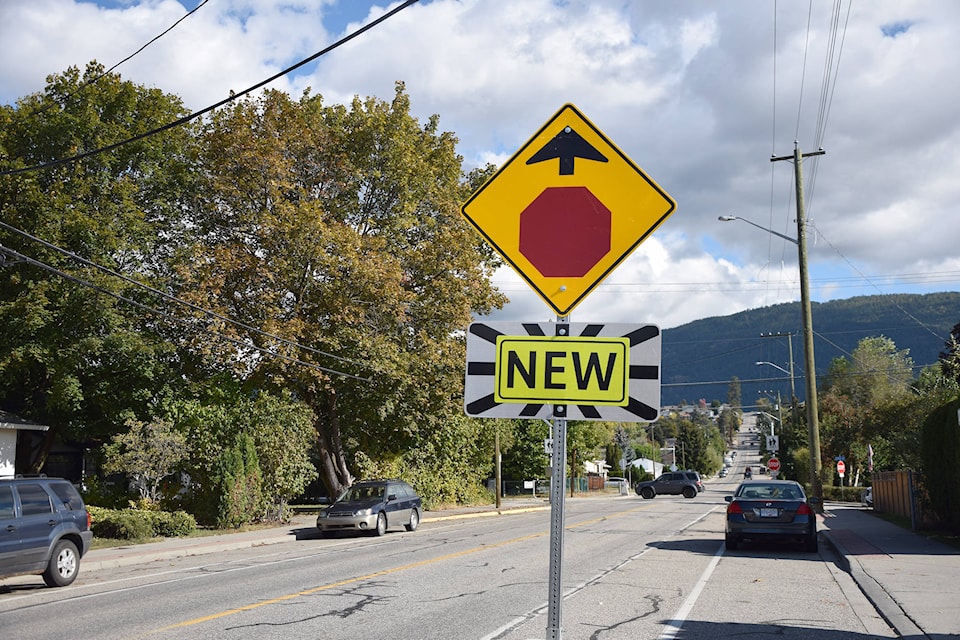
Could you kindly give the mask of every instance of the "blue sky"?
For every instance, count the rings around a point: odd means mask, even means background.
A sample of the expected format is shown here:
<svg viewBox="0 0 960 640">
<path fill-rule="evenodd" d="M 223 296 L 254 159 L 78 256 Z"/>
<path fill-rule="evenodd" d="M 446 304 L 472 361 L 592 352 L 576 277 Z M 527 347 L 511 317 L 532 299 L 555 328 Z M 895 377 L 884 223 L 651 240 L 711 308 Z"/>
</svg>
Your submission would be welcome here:
<svg viewBox="0 0 960 640">
<path fill-rule="evenodd" d="M 877 0 L 866 3 L 806 3 L 742 0 L 624 1 L 618 0 L 434 0 L 414 5 L 273 87 L 298 96 L 307 86 L 330 102 L 348 102 L 354 95 L 390 98 L 395 81 L 404 80 L 418 118 L 439 114 L 442 129 L 456 133 L 466 168 L 508 160 L 564 103 L 573 103 L 678 203 L 677 211 L 572 313 L 576 321 L 651 322 L 667 328 L 697 319 L 798 299 L 796 246 L 742 222 L 719 223 L 719 215 L 737 215 L 794 238 L 796 234 L 792 165 L 769 157 L 824 147 L 826 155 L 804 161 L 812 293 L 815 301 L 882 293 L 960 290 L 960 218 L 956 210 L 960 195 L 960 120 L 955 113 L 960 94 L 960 4 L 948 0 Z M 365 0 L 210 0 L 174 29 L 117 70 L 125 79 L 180 95 L 193 110 L 206 107 L 311 55 L 399 4 Z M 96 59 L 109 68 L 199 6 L 199 0 L 33 0 L 0 3 L 0 102 L 7 104 L 44 87 L 46 75 Z M 543 321 L 555 315 L 514 273 L 504 269 L 495 280 L 513 301 L 493 319 Z"/>
</svg>

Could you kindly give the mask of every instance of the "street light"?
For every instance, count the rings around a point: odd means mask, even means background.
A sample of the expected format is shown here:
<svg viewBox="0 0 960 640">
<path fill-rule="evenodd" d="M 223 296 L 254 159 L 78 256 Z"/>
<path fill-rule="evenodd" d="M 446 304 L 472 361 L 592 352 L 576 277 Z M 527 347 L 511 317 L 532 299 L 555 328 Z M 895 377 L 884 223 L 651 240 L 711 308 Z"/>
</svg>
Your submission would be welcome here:
<svg viewBox="0 0 960 640">
<path fill-rule="evenodd" d="M 787 374 L 790 378 L 791 390 L 791 397 L 794 398 L 796 397 L 795 388 L 793 367 L 792 366 L 792 356 L 791 358 L 791 365 L 790 370 L 785 369 L 771 362 L 765 361 L 759 361 L 755 362 L 755 366 L 767 365 L 775 368 L 782 372 Z"/>
<path fill-rule="evenodd" d="M 738 216 L 719 216 L 719 220 L 725 222 L 739 220 L 793 243 L 798 247 L 802 320 L 803 327 L 805 362 L 806 402 L 810 456 L 810 474 L 811 492 L 818 502 L 822 505 L 822 489 L 820 481 L 821 462 L 815 363 L 813 343 L 813 330 L 807 264 L 801 165 L 801 154 L 797 146 L 793 155 L 796 169 L 798 238 L 795 239 Z"/>
</svg>

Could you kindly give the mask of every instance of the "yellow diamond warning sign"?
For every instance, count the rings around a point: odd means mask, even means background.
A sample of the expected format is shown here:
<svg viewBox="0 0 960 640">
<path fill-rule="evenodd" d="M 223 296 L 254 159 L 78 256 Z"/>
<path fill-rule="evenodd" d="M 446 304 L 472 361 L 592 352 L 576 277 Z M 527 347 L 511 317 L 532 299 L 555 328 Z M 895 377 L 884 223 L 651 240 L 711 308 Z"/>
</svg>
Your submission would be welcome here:
<svg viewBox="0 0 960 640">
<path fill-rule="evenodd" d="M 565 105 L 461 207 L 462 214 L 528 283 L 558 315 L 565 316 L 676 209 L 674 200 L 639 168 L 572 105 Z"/>
</svg>

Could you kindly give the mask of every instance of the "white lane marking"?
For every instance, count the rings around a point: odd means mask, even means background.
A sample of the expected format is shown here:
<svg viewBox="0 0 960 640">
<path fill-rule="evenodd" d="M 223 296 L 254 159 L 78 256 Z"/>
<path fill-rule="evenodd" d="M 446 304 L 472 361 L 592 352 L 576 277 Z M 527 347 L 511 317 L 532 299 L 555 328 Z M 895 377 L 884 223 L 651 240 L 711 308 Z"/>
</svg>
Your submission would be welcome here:
<svg viewBox="0 0 960 640">
<path fill-rule="evenodd" d="M 725 546 L 722 543 L 718 550 L 699 579 L 696 585 L 682 605 L 673 619 L 665 625 L 664 631 L 659 635 L 658 640 L 674 640 L 679 632 L 718 564 L 724 553 Z"/>
</svg>

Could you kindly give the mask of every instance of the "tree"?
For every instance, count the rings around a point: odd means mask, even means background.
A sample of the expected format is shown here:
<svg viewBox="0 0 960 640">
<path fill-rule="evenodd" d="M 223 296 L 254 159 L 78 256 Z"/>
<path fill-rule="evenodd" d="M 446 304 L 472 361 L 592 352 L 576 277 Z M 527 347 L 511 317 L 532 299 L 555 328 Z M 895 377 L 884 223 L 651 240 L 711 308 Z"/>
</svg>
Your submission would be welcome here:
<svg viewBox="0 0 960 640">
<path fill-rule="evenodd" d="M 130 419 L 127 423 L 128 431 L 114 435 L 110 443 L 104 449 L 105 462 L 104 469 L 107 473 L 121 473 L 129 477 L 133 486 L 142 498 L 158 504 L 161 497 L 161 484 L 164 479 L 175 474 L 187 457 L 186 438 L 169 423 L 163 420 L 155 420 L 148 423 Z"/>
<path fill-rule="evenodd" d="M 960 321 L 951 330 L 950 335 L 946 341 L 945 350 L 939 353 L 939 361 L 944 375 L 952 379 L 958 384 L 960 384 Z"/>
<path fill-rule="evenodd" d="M 40 472 L 56 439 L 96 443 L 108 440 L 130 419 L 150 420 L 159 401 L 176 391 L 175 375 L 176 349 L 158 335 L 159 318 L 118 300 L 116 296 L 156 305 L 141 289 L 84 265 L 79 258 L 115 269 L 144 282 L 156 282 L 167 276 L 165 261 L 192 178 L 189 170 L 192 140 L 186 127 L 122 146 L 111 152 L 40 170 L 0 177 L 0 207 L 6 227 L 0 230 L 0 241 L 6 254 L 0 274 L 0 407 L 51 426 L 31 462 L 31 472 Z M 76 67 L 49 77 L 45 91 L 20 99 L 14 107 L 0 107 L 0 168 L 15 169 L 66 157 L 124 140 L 186 114 L 179 98 L 125 81 L 92 62 L 82 75 Z"/>
<path fill-rule="evenodd" d="M 368 460 L 391 461 L 459 422 L 465 341 L 456 335 L 476 313 L 485 313 L 503 303 L 488 281 L 494 264 L 479 238 L 463 221 L 458 209 L 472 185 L 463 183 L 453 135 L 439 132 L 436 116 L 422 126 L 409 113 L 410 105 L 401 83 L 392 102 L 355 99 L 350 107 L 324 107 L 321 97 L 305 94 L 298 103 L 275 91 L 216 113 L 202 132 L 205 185 L 195 220 L 195 242 L 182 255 L 183 295 L 226 316 L 243 318 L 256 328 L 311 347 L 299 350 L 252 330 L 210 321 L 212 327 L 243 342 L 269 347 L 298 362 L 243 351 L 237 356 L 235 344 L 213 345 L 198 335 L 194 345 L 261 388 L 288 388 L 314 410 L 321 479 L 332 496 L 353 482 L 359 452 Z"/>
<path fill-rule="evenodd" d="M 742 397 L 740 381 L 738 377 L 733 376 L 728 386 L 727 399 L 727 403 L 732 407 L 736 409 L 740 408 L 742 404 Z"/>
<path fill-rule="evenodd" d="M 891 414 L 891 407 L 903 405 L 911 397 L 912 361 L 907 350 L 898 350 L 892 340 L 880 336 L 862 339 L 849 360 L 842 357 L 834 359 L 829 368 L 825 390 L 820 397 L 822 452 L 825 459 L 830 460 L 839 455 L 845 456 L 853 474 L 854 465 L 865 469 L 866 450 L 871 441 L 894 433 L 890 431 L 881 434 L 876 425 L 885 423 L 883 416 Z M 908 423 L 888 427 L 898 431 L 911 430 L 916 432 L 916 427 Z"/>
</svg>

